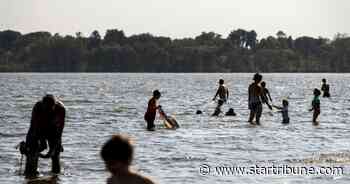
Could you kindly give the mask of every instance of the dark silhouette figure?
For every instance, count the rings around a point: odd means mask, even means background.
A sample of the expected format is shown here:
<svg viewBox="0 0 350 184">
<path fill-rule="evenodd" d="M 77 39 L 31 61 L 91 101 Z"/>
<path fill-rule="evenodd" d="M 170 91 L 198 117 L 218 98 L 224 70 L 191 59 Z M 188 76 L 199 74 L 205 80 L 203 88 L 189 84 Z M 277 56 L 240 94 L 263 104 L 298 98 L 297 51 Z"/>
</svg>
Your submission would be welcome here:
<svg viewBox="0 0 350 184">
<path fill-rule="evenodd" d="M 282 119 L 283 117 L 282 124 L 289 124 L 289 120 L 288 111 L 289 102 L 288 101 L 284 99 L 283 101 L 282 99 L 282 107 L 273 105 L 273 107 L 274 107 L 280 110 L 279 112 L 283 113 L 282 114 Z"/>
<path fill-rule="evenodd" d="M 271 111 L 272 109 L 272 107 L 269 102 L 270 100 L 272 103 L 272 99 L 269 91 L 266 87 L 266 82 L 262 81 L 261 84 L 261 86 L 263 89 L 262 102 L 266 104 Z"/>
<path fill-rule="evenodd" d="M 225 103 L 227 102 L 229 96 L 229 92 L 227 87 L 224 85 L 224 81 L 225 80 L 221 79 L 219 81 L 219 86 L 217 91 L 213 99 L 214 100 L 216 100 L 216 97 L 219 96 L 219 98 L 217 106 L 212 116 L 218 116 L 221 112 L 221 106 Z"/>
<path fill-rule="evenodd" d="M 330 92 L 329 91 L 330 89 L 329 84 L 326 83 L 326 79 L 322 79 L 322 84 L 323 82 L 321 89 L 323 92 L 323 97 L 329 98 L 330 96 Z"/>
<path fill-rule="evenodd" d="M 26 137 L 25 149 L 25 153 L 27 157 L 26 162 L 25 171 L 25 175 L 28 177 L 36 176 L 38 173 L 37 169 L 38 165 L 38 160 L 39 156 L 45 158 L 51 158 L 52 162 L 52 167 L 51 171 L 54 173 L 59 173 L 61 168 L 60 167 L 60 154 L 63 150 L 62 143 L 61 139 L 65 121 L 65 108 L 62 102 L 58 101 L 53 95 L 45 95 L 42 100 L 36 103 L 33 109 L 31 121 L 29 130 Z M 49 146 L 49 151 L 45 156 L 40 153 L 47 148 L 47 142 Z"/>
<path fill-rule="evenodd" d="M 314 125 L 318 125 L 317 119 L 320 113 L 320 103 L 319 96 L 321 95 L 321 91 L 316 88 L 315 88 L 313 93 L 314 95 L 314 97 L 312 101 L 312 109 L 309 110 L 312 111 L 313 111 L 313 119 L 312 121 Z"/>
<path fill-rule="evenodd" d="M 260 85 L 260 83 L 262 79 L 262 75 L 261 75 L 258 73 L 256 73 L 253 78 L 254 82 L 251 84 L 250 85 L 248 89 L 248 103 L 250 111 L 250 116 L 248 122 L 253 123 L 253 120 L 255 116 L 257 126 L 258 125 L 260 125 L 260 119 L 262 112 L 262 103 L 263 89 Z"/>
<path fill-rule="evenodd" d="M 157 105 L 157 102 L 161 96 L 161 94 L 158 90 L 154 90 L 156 91 L 153 91 L 153 97 L 149 100 L 148 105 L 147 111 L 146 112 L 144 116 L 144 118 L 147 123 L 147 130 L 152 131 L 154 131 L 155 126 L 154 123 L 156 115 L 157 109 L 161 107 Z"/>
<path fill-rule="evenodd" d="M 154 182 L 148 178 L 134 172 L 130 170 L 130 166 L 132 162 L 133 158 L 134 150 L 133 145 L 131 144 L 129 139 L 123 136 L 119 135 L 115 135 L 106 142 L 103 146 L 100 154 L 105 164 L 108 171 L 113 175 L 107 180 L 107 184 L 154 184 Z"/>
<path fill-rule="evenodd" d="M 231 108 L 224 114 L 227 116 L 236 116 L 236 113 L 235 113 L 233 108 Z"/>
</svg>

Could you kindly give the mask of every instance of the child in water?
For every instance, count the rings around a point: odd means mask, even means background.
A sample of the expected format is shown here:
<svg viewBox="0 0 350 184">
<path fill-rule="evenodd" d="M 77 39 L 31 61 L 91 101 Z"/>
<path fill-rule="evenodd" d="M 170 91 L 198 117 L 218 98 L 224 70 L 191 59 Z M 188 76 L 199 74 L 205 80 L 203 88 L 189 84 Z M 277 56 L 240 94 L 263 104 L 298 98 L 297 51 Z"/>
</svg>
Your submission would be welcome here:
<svg viewBox="0 0 350 184">
<path fill-rule="evenodd" d="M 149 100 L 148 105 L 147 111 L 146 112 L 144 116 L 144 118 L 147 123 L 147 130 L 152 131 L 154 131 L 155 126 L 154 123 L 156 115 L 156 111 L 162 106 L 158 106 L 157 103 L 157 102 L 161 96 L 161 94 L 158 90 L 154 90 L 156 91 L 153 91 L 153 97 Z"/>
<path fill-rule="evenodd" d="M 272 99 L 268 89 L 266 88 L 266 84 L 263 80 L 261 83 L 261 86 L 263 90 L 262 100 L 264 104 L 265 103 L 267 105 L 270 110 L 272 110 L 272 107 L 269 103 L 270 100 L 272 103 Z"/>
<path fill-rule="evenodd" d="M 313 114 L 313 120 L 312 120 L 314 124 L 318 124 L 318 122 L 316 121 L 320 113 L 320 103 L 319 96 L 321 95 L 321 91 L 316 88 L 315 88 L 313 93 L 314 95 L 314 97 L 312 101 L 312 109 L 310 109 L 310 111 L 314 111 Z"/>
<path fill-rule="evenodd" d="M 289 124 L 288 108 L 289 102 L 285 99 L 283 100 L 282 101 L 282 107 L 276 106 L 274 105 L 272 106 L 280 110 L 279 112 L 283 113 L 282 114 L 282 119 L 283 117 L 282 124 Z"/>
<path fill-rule="evenodd" d="M 154 182 L 148 178 L 134 172 L 130 170 L 130 166 L 133 159 L 133 146 L 128 138 L 120 135 L 115 135 L 104 144 L 100 153 L 103 160 L 105 164 L 107 169 L 112 175 L 107 181 L 107 184 L 154 184 Z"/>
</svg>

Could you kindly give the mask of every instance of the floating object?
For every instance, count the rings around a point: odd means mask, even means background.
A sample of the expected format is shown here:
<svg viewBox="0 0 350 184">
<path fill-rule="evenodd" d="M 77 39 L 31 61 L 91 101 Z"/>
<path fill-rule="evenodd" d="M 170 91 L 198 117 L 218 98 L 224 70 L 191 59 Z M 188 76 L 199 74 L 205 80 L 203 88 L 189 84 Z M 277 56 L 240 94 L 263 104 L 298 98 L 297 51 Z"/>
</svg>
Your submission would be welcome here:
<svg viewBox="0 0 350 184">
<path fill-rule="evenodd" d="M 196 113 L 197 114 L 202 114 L 202 111 L 201 110 L 197 110 Z"/>
</svg>

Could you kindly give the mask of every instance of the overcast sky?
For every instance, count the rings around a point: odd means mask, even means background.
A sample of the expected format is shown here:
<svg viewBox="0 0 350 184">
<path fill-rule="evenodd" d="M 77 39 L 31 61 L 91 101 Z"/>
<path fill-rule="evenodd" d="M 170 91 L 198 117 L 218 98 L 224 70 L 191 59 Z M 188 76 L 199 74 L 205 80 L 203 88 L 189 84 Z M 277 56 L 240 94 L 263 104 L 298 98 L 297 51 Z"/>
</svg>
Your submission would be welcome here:
<svg viewBox="0 0 350 184">
<path fill-rule="evenodd" d="M 194 37 L 204 31 L 213 31 L 226 37 L 231 30 L 241 28 L 248 30 L 254 29 L 258 34 L 258 38 L 275 35 L 278 30 L 283 30 L 286 34 L 294 37 L 306 35 L 316 37 L 320 36 L 331 38 L 337 33 L 350 33 L 350 21 L 346 18 L 350 18 L 350 0 L 0 0 L 0 30 L 13 29 L 25 33 L 42 30 L 64 35 L 69 34 L 73 35 L 80 30 L 87 37 L 93 30 L 97 30 L 103 35 L 107 29 L 117 28 L 122 30 L 128 35 L 148 32 L 155 35 L 164 36 L 169 36 L 173 38 Z"/>
</svg>

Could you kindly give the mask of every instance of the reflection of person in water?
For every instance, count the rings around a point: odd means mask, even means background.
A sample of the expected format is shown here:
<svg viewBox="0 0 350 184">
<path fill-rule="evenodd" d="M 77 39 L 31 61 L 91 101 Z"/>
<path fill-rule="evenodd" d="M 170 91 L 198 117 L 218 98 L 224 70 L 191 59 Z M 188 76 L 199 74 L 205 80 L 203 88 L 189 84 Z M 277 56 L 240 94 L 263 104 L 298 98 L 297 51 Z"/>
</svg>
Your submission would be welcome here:
<svg viewBox="0 0 350 184">
<path fill-rule="evenodd" d="M 322 79 L 322 84 L 323 82 L 321 89 L 323 92 L 323 97 L 330 97 L 330 92 L 329 91 L 330 89 L 329 84 L 326 83 L 326 79 Z"/>
<path fill-rule="evenodd" d="M 115 135 L 103 145 L 101 152 L 101 156 L 105 164 L 107 169 L 112 175 L 107 181 L 108 184 L 154 184 L 154 182 L 148 178 L 134 172 L 130 170 L 130 166 L 133 159 L 133 155 L 134 149 L 132 144 L 131 144 L 129 139 L 123 136 L 119 135 Z"/>
<path fill-rule="evenodd" d="M 214 100 L 216 100 L 216 97 L 219 96 L 218 103 L 214 113 L 213 112 L 213 116 L 218 116 L 221 112 L 221 106 L 225 103 L 227 102 L 229 96 L 229 92 L 227 87 L 224 85 L 224 81 L 225 80 L 221 79 L 219 81 L 219 86 L 217 91 L 213 99 Z"/>
<path fill-rule="evenodd" d="M 256 124 L 259 125 L 260 123 L 260 119 L 262 112 L 262 102 L 263 90 L 261 86 L 260 87 L 260 83 L 262 80 L 262 75 L 261 75 L 258 73 L 256 73 L 253 78 L 254 82 L 251 84 L 250 85 L 248 89 L 248 104 L 250 111 L 250 116 L 248 122 L 253 123 L 254 116 L 256 120 Z"/>
<path fill-rule="evenodd" d="M 27 157 L 25 171 L 26 176 L 30 177 L 38 174 L 37 168 L 38 166 L 38 160 L 39 156 L 46 158 L 51 158 L 52 162 L 52 167 L 51 171 L 54 173 L 60 173 L 60 154 L 63 150 L 61 141 L 65 120 L 65 108 L 63 104 L 59 101 L 52 95 L 45 95 L 42 100 L 36 103 L 33 109 L 31 121 L 29 130 L 26 137 L 25 151 Z M 47 141 L 49 146 L 49 152 L 45 155 L 41 155 L 40 151 L 41 152 L 47 148 Z"/>
<path fill-rule="evenodd" d="M 147 130 L 152 131 L 154 131 L 155 126 L 154 123 L 156 115 L 156 112 L 157 110 L 160 106 L 157 105 L 157 102 L 161 96 L 161 94 L 158 90 L 154 90 L 156 91 L 153 91 L 153 97 L 149 100 L 147 110 L 144 116 L 145 121 L 147 122 Z"/>
</svg>

